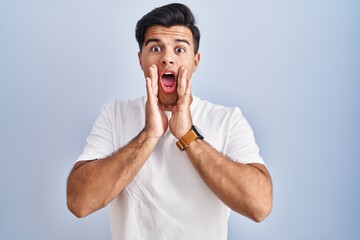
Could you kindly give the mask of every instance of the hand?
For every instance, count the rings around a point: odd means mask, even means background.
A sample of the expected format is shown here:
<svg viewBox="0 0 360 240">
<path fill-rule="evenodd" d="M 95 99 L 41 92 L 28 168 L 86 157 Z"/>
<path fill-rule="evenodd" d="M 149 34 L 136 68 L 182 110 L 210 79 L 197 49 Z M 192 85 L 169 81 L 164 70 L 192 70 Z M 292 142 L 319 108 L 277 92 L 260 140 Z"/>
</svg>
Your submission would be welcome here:
<svg viewBox="0 0 360 240">
<path fill-rule="evenodd" d="M 178 139 L 182 137 L 191 129 L 192 123 L 191 113 L 190 109 L 190 105 L 192 101 L 191 88 L 191 79 L 187 79 L 187 70 L 182 67 L 179 72 L 178 87 L 177 89 L 178 97 L 177 105 L 171 106 L 172 115 L 169 121 L 169 127 L 172 134 Z"/>
<path fill-rule="evenodd" d="M 149 77 L 146 77 L 147 100 L 146 105 L 146 119 L 144 131 L 147 132 L 148 136 L 153 137 L 160 138 L 166 131 L 168 127 L 168 121 L 167 117 L 164 112 L 164 106 L 159 104 L 158 97 L 158 76 L 157 69 L 156 65 L 152 65 L 149 69 Z"/>
</svg>

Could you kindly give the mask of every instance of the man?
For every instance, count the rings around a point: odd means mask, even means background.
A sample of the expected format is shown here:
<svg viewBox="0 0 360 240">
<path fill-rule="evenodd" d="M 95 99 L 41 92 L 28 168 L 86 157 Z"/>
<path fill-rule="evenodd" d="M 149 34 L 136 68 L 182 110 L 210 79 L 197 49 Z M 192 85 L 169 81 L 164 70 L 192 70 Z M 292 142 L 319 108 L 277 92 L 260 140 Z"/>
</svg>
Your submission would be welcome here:
<svg viewBox="0 0 360 240">
<path fill-rule="evenodd" d="M 85 148 L 70 174 L 67 187 L 67 201 L 69 209 L 78 217 L 83 217 L 105 206 L 110 203 L 112 239 L 217 239 L 227 239 L 227 222 L 231 209 L 258 222 L 263 220 L 270 212 L 272 204 L 272 186 L 269 174 L 260 156 L 250 127 L 238 108 L 227 108 L 204 101 L 191 95 L 191 76 L 198 66 L 200 59 L 199 49 L 200 32 L 194 24 L 194 18 L 190 10 L 182 4 L 170 4 L 153 10 L 142 18 L 136 26 L 136 36 L 140 49 L 138 54 L 140 65 L 146 80 L 147 97 L 129 101 L 115 101 L 104 105 L 89 137 Z"/>
</svg>

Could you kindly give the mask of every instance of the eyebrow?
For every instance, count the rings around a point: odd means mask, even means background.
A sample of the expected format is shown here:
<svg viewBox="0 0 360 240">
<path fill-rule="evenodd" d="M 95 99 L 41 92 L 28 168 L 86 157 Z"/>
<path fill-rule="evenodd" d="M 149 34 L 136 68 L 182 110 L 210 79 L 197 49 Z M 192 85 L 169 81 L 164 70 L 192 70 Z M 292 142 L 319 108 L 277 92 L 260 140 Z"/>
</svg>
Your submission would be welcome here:
<svg viewBox="0 0 360 240">
<path fill-rule="evenodd" d="M 161 42 L 161 40 L 156 38 L 152 38 L 148 39 L 145 43 L 145 47 L 146 46 L 150 43 L 153 42 L 157 43 Z M 176 39 L 175 42 L 180 42 L 188 44 L 190 46 L 191 46 L 189 42 L 190 41 L 188 41 L 185 39 Z"/>
</svg>

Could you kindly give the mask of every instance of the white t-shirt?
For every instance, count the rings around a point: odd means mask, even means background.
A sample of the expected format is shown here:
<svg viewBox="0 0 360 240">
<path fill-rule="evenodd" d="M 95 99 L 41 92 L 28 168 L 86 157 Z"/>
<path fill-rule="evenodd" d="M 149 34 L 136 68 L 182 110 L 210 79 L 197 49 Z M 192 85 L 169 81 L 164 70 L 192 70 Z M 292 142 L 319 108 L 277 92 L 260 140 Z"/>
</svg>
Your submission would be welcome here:
<svg viewBox="0 0 360 240">
<path fill-rule="evenodd" d="M 227 240 L 228 219 L 230 214 L 230 209 L 208 188 L 199 175 L 188 158 L 185 152 L 181 152 L 176 145 L 177 140 L 168 129 L 157 145 L 155 149 L 133 180 L 110 204 L 110 216 L 112 240 L 170 240 L 179 239 L 190 240 Z M 219 151 L 236 161 L 242 163 L 263 163 L 250 126 L 238 108 L 229 108 L 213 104 L 194 97 L 191 106 L 192 121 L 202 132 L 206 141 Z M 126 144 L 139 134 L 145 124 L 145 110 L 146 96 L 138 99 L 129 101 L 114 101 L 104 105 L 88 139 L 86 147 L 78 160 L 88 160 L 104 158 Z M 166 112 L 169 118 L 172 112 Z"/>
</svg>

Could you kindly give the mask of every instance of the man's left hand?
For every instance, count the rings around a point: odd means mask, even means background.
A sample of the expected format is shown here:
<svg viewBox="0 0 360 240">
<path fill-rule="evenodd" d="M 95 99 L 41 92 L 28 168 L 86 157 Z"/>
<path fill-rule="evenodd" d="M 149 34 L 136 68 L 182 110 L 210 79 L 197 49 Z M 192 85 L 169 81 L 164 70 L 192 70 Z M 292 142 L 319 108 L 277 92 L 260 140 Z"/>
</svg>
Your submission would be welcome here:
<svg viewBox="0 0 360 240">
<path fill-rule="evenodd" d="M 187 70 L 183 67 L 179 70 L 178 85 L 177 89 L 178 97 L 177 105 L 172 106 L 171 109 L 172 115 L 169 121 L 169 127 L 172 134 L 178 139 L 184 136 L 191 128 L 192 124 L 192 120 L 190 108 L 190 105 L 192 101 L 191 88 L 191 79 L 187 79 Z"/>
</svg>

